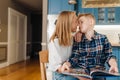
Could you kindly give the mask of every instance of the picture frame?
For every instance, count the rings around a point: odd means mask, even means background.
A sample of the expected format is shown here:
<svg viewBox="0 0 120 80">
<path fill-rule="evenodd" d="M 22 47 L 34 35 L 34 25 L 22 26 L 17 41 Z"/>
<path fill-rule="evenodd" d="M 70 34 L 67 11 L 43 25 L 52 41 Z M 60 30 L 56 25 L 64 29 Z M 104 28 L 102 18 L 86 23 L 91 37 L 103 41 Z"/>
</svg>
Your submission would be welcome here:
<svg viewBox="0 0 120 80">
<path fill-rule="evenodd" d="M 119 7 L 120 5 L 120 0 L 82 0 L 82 8 L 97 8 L 110 7 Z"/>
</svg>

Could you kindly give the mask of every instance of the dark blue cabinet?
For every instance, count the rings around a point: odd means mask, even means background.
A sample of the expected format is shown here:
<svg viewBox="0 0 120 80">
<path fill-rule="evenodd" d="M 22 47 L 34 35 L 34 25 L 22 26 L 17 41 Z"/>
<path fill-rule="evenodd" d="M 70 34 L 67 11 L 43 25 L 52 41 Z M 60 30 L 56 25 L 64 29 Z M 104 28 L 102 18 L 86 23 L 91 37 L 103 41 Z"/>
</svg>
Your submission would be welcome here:
<svg viewBox="0 0 120 80">
<path fill-rule="evenodd" d="M 115 13 L 116 17 L 115 15 L 116 21 L 117 22 L 115 23 L 120 24 L 120 7 L 116 7 L 115 9 Z"/>
<path fill-rule="evenodd" d="M 77 8 L 79 13 L 91 13 L 95 16 L 96 20 L 96 24 L 99 25 L 109 25 L 110 24 L 111 25 L 116 24 L 120 24 L 120 7 L 115 7 L 111 8 L 113 7 L 109 8 L 82 8 L 82 0 L 78 0 L 77 4 L 78 2 L 77 6 L 78 4 Z M 102 10 L 104 11 L 101 11 Z"/>
<path fill-rule="evenodd" d="M 48 14 L 58 14 L 62 11 L 66 10 L 73 11 L 74 9 L 74 5 L 72 5 L 68 4 L 68 0 L 48 0 Z"/>
<path fill-rule="evenodd" d="M 106 8 L 82 8 L 82 0 L 77 0 L 77 4 L 75 5 L 72 5 L 68 4 L 68 0 L 48 0 L 48 14 L 59 14 L 60 12 L 65 10 L 74 11 L 74 10 L 78 12 L 79 13 L 91 13 L 95 16 L 96 20 L 96 24 L 99 25 L 109 25 L 110 24 L 111 25 L 116 24 L 120 24 L 120 7 Z M 76 9 L 75 8 L 76 5 Z M 101 11 L 102 10 L 104 11 Z"/>
</svg>

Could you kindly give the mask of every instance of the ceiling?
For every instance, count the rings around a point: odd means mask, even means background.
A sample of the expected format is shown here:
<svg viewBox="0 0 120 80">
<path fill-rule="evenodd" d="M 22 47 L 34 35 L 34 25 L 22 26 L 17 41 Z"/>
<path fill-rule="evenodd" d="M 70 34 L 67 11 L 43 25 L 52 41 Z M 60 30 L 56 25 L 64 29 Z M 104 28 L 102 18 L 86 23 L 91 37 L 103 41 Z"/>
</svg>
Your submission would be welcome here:
<svg viewBox="0 0 120 80">
<path fill-rule="evenodd" d="M 12 0 L 14 1 L 26 8 L 30 10 L 35 13 L 42 13 L 42 0 Z"/>
</svg>

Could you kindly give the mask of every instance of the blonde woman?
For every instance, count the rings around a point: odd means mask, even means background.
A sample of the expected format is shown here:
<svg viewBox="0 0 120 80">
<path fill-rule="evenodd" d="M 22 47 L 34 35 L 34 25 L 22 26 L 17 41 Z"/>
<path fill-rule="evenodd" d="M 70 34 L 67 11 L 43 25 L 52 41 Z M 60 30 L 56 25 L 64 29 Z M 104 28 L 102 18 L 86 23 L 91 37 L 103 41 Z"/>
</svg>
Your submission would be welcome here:
<svg viewBox="0 0 120 80">
<path fill-rule="evenodd" d="M 78 80 L 77 78 L 70 76 L 66 76 L 68 75 L 61 74 L 64 70 L 63 65 L 65 61 L 69 58 L 71 54 L 72 43 L 73 39 L 72 41 L 73 38 L 72 33 L 76 31 L 77 23 L 77 17 L 75 12 L 69 11 L 64 11 L 60 13 L 57 20 L 56 24 L 56 28 L 55 31 L 50 39 L 50 41 L 48 45 L 49 55 L 49 59 L 48 70 L 52 71 L 53 72 L 52 76 L 53 74 L 53 80 Z"/>
</svg>

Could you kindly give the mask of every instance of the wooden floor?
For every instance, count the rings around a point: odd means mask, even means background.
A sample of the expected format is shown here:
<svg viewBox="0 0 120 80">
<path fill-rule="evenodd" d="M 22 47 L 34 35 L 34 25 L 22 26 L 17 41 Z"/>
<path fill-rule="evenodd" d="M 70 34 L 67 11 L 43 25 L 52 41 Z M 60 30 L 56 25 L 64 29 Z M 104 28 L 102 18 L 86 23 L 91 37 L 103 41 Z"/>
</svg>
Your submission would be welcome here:
<svg viewBox="0 0 120 80">
<path fill-rule="evenodd" d="M 38 59 L 36 60 L 29 60 L 17 63 L 4 68 L 0 69 L 0 80 L 40 80 L 40 73 L 39 60 Z"/>
</svg>

